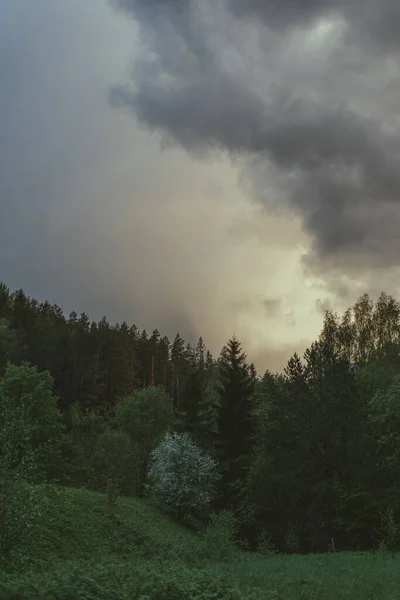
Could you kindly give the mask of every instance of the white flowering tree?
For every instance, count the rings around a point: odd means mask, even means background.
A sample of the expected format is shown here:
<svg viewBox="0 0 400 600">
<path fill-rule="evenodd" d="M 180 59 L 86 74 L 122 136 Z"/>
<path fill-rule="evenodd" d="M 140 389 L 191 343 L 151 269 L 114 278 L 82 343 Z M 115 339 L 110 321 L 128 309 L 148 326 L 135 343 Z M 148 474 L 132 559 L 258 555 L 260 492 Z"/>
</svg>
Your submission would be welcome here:
<svg viewBox="0 0 400 600">
<path fill-rule="evenodd" d="M 217 472 L 217 463 L 198 446 L 187 433 L 174 433 L 167 433 L 152 454 L 148 477 L 147 489 L 150 494 L 160 499 L 165 505 L 178 511 L 179 515 L 202 515 L 209 508 L 215 492 L 215 485 L 220 476 Z"/>
</svg>

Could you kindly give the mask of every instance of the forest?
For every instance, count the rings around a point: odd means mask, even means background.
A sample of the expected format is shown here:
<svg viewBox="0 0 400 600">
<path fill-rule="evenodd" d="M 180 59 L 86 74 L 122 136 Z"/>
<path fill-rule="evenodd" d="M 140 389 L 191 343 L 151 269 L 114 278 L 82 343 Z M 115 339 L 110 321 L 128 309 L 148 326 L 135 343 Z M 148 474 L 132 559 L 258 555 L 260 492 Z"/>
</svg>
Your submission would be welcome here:
<svg viewBox="0 0 400 600">
<path fill-rule="evenodd" d="M 218 466 L 219 477 L 211 508 L 215 512 L 230 510 L 237 522 L 237 542 L 249 552 L 255 551 L 263 539 L 282 554 L 374 549 L 383 543 L 393 552 L 399 549 L 398 522 L 400 515 L 400 303 L 385 292 L 375 301 L 365 294 L 342 315 L 326 312 L 319 336 L 301 356 L 293 354 L 282 373 L 257 373 L 235 335 L 228 341 L 217 358 L 212 357 L 201 337 L 195 345 L 188 344 L 178 333 L 172 341 L 155 330 L 150 334 L 126 323 L 111 325 L 106 318 L 94 323 L 85 313 L 65 315 L 60 307 L 28 297 L 22 290 L 11 292 L 3 283 L 0 288 L 0 453 L 4 495 L 5 475 L 13 473 L 30 484 L 50 483 L 102 493 L 113 484 L 122 497 L 146 497 L 146 479 L 153 451 L 168 431 L 186 433 Z M 3 557 L 13 550 L 3 525 Z"/>
</svg>

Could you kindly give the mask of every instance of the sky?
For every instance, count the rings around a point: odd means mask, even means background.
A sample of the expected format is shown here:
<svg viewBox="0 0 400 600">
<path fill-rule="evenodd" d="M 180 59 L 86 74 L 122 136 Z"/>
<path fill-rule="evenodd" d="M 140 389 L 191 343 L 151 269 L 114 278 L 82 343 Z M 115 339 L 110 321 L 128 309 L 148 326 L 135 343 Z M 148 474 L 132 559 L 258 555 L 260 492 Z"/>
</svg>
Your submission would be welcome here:
<svg viewBox="0 0 400 600">
<path fill-rule="evenodd" d="M 383 290 L 399 298 L 400 214 L 399 124 L 400 94 L 400 4 L 395 0 L 60 0 L 0 0 L 0 280 L 13 289 L 23 288 L 26 294 L 99 319 L 105 314 L 111 322 L 124 321 L 174 337 L 177 330 L 191 343 L 201 335 L 215 356 L 234 332 L 259 370 L 281 370 L 294 351 L 301 353 L 319 334 L 325 309 L 345 310 L 365 291 L 375 297 Z"/>
</svg>

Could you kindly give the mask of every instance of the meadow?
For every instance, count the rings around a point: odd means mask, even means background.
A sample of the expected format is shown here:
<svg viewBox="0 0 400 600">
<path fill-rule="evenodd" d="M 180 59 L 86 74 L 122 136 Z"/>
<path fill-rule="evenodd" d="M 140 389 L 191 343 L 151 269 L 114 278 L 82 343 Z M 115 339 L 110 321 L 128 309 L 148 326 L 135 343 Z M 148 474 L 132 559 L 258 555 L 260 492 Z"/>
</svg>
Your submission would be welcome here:
<svg viewBox="0 0 400 600">
<path fill-rule="evenodd" d="M 15 518 L 15 530 L 9 543 L 10 553 L 2 557 L 3 562 L 0 574 L 0 600 L 134 600 L 299 600 L 362 600 L 397 600 L 400 596 L 400 578 L 399 559 L 396 555 L 348 552 L 302 555 L 280 555 L 246 552 L 235 547 L 228 533 L 216 523 L 202 533 L 185 524 L 179 524 L 159 510 L 156 505 L 144 499 L 118 497 L 114 499 L 106 494 L 52 485 L 29 486 L 24 483 L 13 504 L 2 498 L 1 516 L 9 521 Z M 3 548 L 7 548 L 7 539 L 2 539 Z"/>
</svg>

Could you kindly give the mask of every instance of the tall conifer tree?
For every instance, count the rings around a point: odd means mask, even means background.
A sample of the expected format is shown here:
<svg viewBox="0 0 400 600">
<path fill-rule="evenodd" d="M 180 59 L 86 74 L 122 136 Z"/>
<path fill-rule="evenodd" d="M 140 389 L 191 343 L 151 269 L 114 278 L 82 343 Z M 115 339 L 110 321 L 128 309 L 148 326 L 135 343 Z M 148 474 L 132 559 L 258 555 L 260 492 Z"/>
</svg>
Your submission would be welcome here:
<svg viewBox="0 0 400 600">
<path fill-rule="evenodd" d="M 218 369 L 218 382 L 216 388 L 219 397 L 220 407 L 218 418 L 219 442 L 218 452 L 221 465 L 222 477 L 220 484 L 220 500 L 225 504 L 229 503 L 235 505 L 238 498 L 237 485 L 249 460 L 252 446 L 251 415 L 251 403 L 250 399 L 254 388 L 254 381 L 240 343 L 236 336 L 233 336 L 224 347 L 219 358 Z"/>
</svg>

